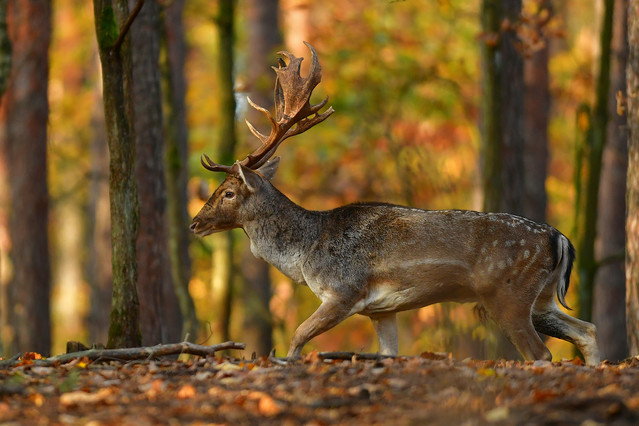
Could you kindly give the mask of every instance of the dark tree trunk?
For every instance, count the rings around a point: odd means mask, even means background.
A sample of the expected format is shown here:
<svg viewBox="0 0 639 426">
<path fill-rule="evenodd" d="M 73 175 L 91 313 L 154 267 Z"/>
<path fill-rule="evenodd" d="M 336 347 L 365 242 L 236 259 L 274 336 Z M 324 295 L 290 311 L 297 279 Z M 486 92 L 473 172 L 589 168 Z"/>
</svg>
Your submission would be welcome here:
<svg viewBox="0 0 639 426">
<path fill-rule="evenodd" d="M 137 267 L 136 246 L 139 218 L 136 182 L 134 178 L 135 139 L 132 124 L 133 110 L 132 106 L 131 73 L 132 68 L 129 36 L 122 37 L 129 18 L 128 7 L 128 0 L 94 0 L 94 13 L 99 51 L 102 65 L 103 97 L 107 135 L 110 157 L 109 176 L 111 222 L 112 235 L 111 239 L 112 253 L 113 290 L 108 344 L 111 348 L 141 346 L 139 318 L 139 304 L 136 287 L 137 281 Z"/>
<path fill-rule="evenodd" d="M 189 228 L 190 219 L 187 209 L 188 197 L 187 193 L 188 171 L 188 129 L 186 121 L 186 83 L 184 72 L 186 57 L 186 44 L 182 19 L 185 0 L 175 0 L 164 9 L 163 20 L 164 46 L 165 50 L 163 68 L 164 77 L 166 146 L 165 163 L 166 167 L 170 242 L 169 245 L 174 285 L 183 319 L 182 335 L 190 335 L 191 340 L 197 338 L 198 326 L 194 303 L 188 289 L 191 273 L 191 260 L 189 254 L 189 246 L 191 235 Z"/>
<path fill-rule="evenodd" d="M 483 210 L 488 211 L 499 211 L 523 214 L 524 204 L 524 176 L 523 101 L 524 91 L 523 68 L 523 58 L 516 48 L 517 37 L 513 27 L 502 25 L 507 21 L 512 25 L 518 21 L 521 13 L 521 0 L 483 0 L 481 11 L 482 27 L 485 37 L 481 44 L 482 64 L 482 176 L 482 188 L 484 196 Z M 484 353 L 515 360 L 519 356 L 513 345 L 500 333 L 496 337 L 496 352 L 484 347 Z"/>
<path fill-rule="evenodd" d="M 550 110 L 549 72 L 548 68 L 549 48 L 549 38 L 543 37 L 544 47 L 530 54 L 532 55 L 524 61 L 524 113 L 523 118 L 525 146 L 524 151 L 526 162 L 524 181 L 525 189 L 524 208 L 523 215 L 531 219 L 540 222 L 546 222 L 547 197 L 545 183 L 546 183 L 549 153 L 548 148 L 548 129 Z M 549 16 L 543 25 L 553 16 L 549 0 L 540 6 L 549 12 Z"/>
<path fill-rule="evenodd" d="M 617 114 L 616 93 L 626 91 L 626 58 L 629 50 L 626 42 L 627 28 L 627 0 L 616 0 L 614 13 L 620 25 L 613 26 L 611 66 L 611 89 L 608 96 L 608 108 L 610 119 L 607 128 L 607 141 L 603 154 L 602 172 L 599 193 L 599 200 L 597 226 L 596 255 L 599 265 L 596 275 L 593 302 L 593 320 L 598 328 L 598 340 L 602 359 L 621 360 L 627 356 L 627 346 L 625 328 L 625 273 L 624 269 L 626 193 L 627 152 L 627 131 L 625 114 Z"/>
<path fill-rule="evenodd" d="M 524 214 L 524 196 L 525 192 L 524 181 L 524 121 L 523 117 L 524 107 L 524 71 L 522 54 L 517 48 L 518 38 L 514 29 L 507 28 L 501 31 L 500 51 L 502 71 L 501 78 L 502 146 L 502 165 L 501 182 L 502 186 L 501 211 L 518 214 Z M 522 5 L 521 0 L 503 0 L 503 18 L 512 23 L 519 22 Z"/>
<path fill-rule="evenodd" d="M 638 97 L 639 91 L 639 0 L 629 0 L 628 15 L 628 42 L 629 50 L 627 66 L 627 88 L 626 92 L 628 107 L 627 119 L 629 132 L 629 148 L 627 182 L 626 257 L 626 320 L 629 355 L 634 356 L 639 355 L 639 101 Z"/>
<path fill-rule="evenodd" d="M 250 86 L 250 97 L 255 103 L 268 109 L 273 107 L 273 90 L 275 75 L 270 66 L 274 61 L 274 54 L 281 45 L 282 41 L 279 31 L 279 0 L 250 0 L 248 4 L 249 53 L 251 65 L 248 69 L 248 79 Z M 273 349 L 272 332 L 272 319 L 269 304 L 272 295 L 268 264 L 252 255 L 247 244 L 242 261 L 242 273 L 244 278 L 245 288 L 243 293 L 244 319 L 244 326 L 245 334 L 242 341 L 247 344 L 247 353 L 254 352 L 258 355 L 266 355 Z M 252 108 L 248 108 L 248 121 L 261 128 L 268 129 L 269 125 L 262 114 Z M 249 140 L 255 140 L 253 136 L 249 136 Z"/>
<path fill-rule="evenodd" d="M 49 110 L 47 94 L 49 66 L 48 55 L 51 33 L 51 5 L 49 1 L 35 2 L 24 0 L 11 0 L 9 4 L 8 21 L 13 49 L 13 64 L 21 65 L 12 69 L 3 102 L 6 113 L 5 136 L 11 210 L 9 228 L 12 247 L 11 256 L 14 271 L 9 291 L 10 321 L 13 328 L 13 344 L 10 352 L 35 351 L 48 356 L 51 348 L 50 296 L 51 277 L 48 244 L 48 219 L 49 205 L 47 185 L 47 123 Z"/>
<path fill-rule="evenodd" d="M 8 0 L 0 0 L 0 103 L 6 88 L 6 84 L 9 78 L 11 67 L 12 48 L 7 26 L 7 20 Z"/>
<path fill-rule="evenodd" d="M 149 1 L 144 5 L 131 29 L 131 34 L 135 144 L 136 157 L 135 166 L 140 214 L 140 225 L 137 243 L 138 275 L 137 289 L 140 301 L 140 327 L 142 335 L 142 342 L 145 346 L 181 340 L 182 321 L 173 283 L 169 251 L 169 238 L 167 208 L 167 194 L 164 169 L 164 142 L 162 112 L 161 76 L 159 68 L 160 38 L 159 4 L 155 1 Z M 137 1 L 129 0 L 129 4 L 132 8 Z"/>
</svg>

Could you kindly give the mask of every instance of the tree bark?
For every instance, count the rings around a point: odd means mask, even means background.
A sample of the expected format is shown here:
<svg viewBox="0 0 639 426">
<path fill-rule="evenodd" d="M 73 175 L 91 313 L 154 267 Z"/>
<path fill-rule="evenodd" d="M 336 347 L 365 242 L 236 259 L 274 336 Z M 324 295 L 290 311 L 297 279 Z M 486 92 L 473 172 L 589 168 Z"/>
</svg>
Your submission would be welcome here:
<svg viewBox="0 0 639 426">
<path fill-rule="evenodd" d="M 275 75 L 270 66 L 274 61 L 274 54 L 282 43 L 279 31 L 279 0 L 250 0 L 248 4 L 248 27 L 250 66 L 248 70 L 248 80 L 250 87 L 250 98 L 259 105 L 268 109 L 273 107 L 273 91 Z M 245 288 L 243 292 L 244 320 L 244 327 L 245 333 L 242 340 L 247 344 L 247 353 L 255 352 L 258 356 L 268 355 L 273 348 L 272 331 L 272 317 L 269 304 L 272 295 L 268 264 L 262 260 L 254 257 L 247 244 L 242 259 L 242 273 L 244 280 Z M 247 119 L 259 128 L 269 129 L 269 125 L 262 114 L 252 108 L 248 108 Z M 254 140 L 253 136 L 248 136 L 249 140 Z"/>
<path fill-rule="evenodd" d="M 521 10 L 521 0 L 483 0 L 481 11 L 482 28 L 485 38 L 481 45 L 482 67 L 482 188 L 484 196 L 483 209 L 487 211 L 500 211 L 518 214 L 524 214 L 524 170 L 523 107 L 524 86 L 523 58 L 516 48 L 517 35 L 511 26 L 519 21 Z M 496 349 L 484 348 L 484 353 L 515 360 L 519 356 L 514 347 L 501 333 L 496 333 Z"/>
<path fill-rule="evenodd" d="M 525 194 L 523 215 L 531 219 L 540 222 L 546 222 L 547 197 L 545 184 L 547 175 L 549 153 L 548 146 L 548 129 L 551 99 L 549 88 L 549 72 L 548 68 L 549 50 L 549 38 L 542 35 L 544 46 L 538 50 L 531 53 L 531 56 L 524 61 L 524 113 L 523 118 L 524 132 L 524 155 L 526 159 L 526 166 L 524 170 L 524 175 Z M 541 3 L 540 7 L 548 11 L 549 15 L 543 25 L 551 19 L 553 12 L 549 1 Z"/>
<path fill-rule="evenodd" d="M 184 72 L 187 49 L 182 18 L 185 0 L 175 0 L 164 9 L 163 20 L 164 48 L 165 52 L 162 66 L 164 75 L 166 147 L 165 162 L 167 181 L 169 225 L 169 246 L 172 272 L 176 295 L 178 299 L 183 320 L 182 327 L 182 335 L 190 335 L 192 339 L 197 338 L 198 326 L 194 303 L 189 291 L 189 284 L 191 273 L 191 260 L 189 254 L 189 244 L 192 237 L 188 227 L 190 219 L 187 209 L 188 197 L 187 193 L 188 173 L 188 129 L 186 121 L 186 83 Z"/>
<path fill-rule="evenodd" d="M 595 249 L 599 265 L 595 278 L 593 304 L 593 321 L 598 329 L 598 341 L 602 358 L 612 360 L 621 360 L 627 357 L 627 344 L 625 336 L 625 276 L 623 260 L 625 245 L 625 206 L 627 159 L 627 135 L 625 114 L 617 114 L 616 92 L 624 93 L 626 88 L 626 80 L 625 76 L 628 47 L 626 42 L 627 28 L 627 0 L 616 0 L 614 14 L 621 25 L 613 26 L 611 58 L 611 89 L 608 95 L 608 109 L 610 117 L 606 135 L 607 142 L 604 148 L 601 181 L 599 191 L 599 199 L 597 225 L 597 237 Z"/>
<path fill-rule="evenodd" d="M 501 116 L 502 112 L 502 103 L 501 90 L 502 72 L 497 58 L 500 53 L 499 44 L 501 16 L 502 16 L 501 0 L 483 0 L 481 10 L 482 29 L 487 39 L 482 41 L 480 46 L 482 63 L 482 94 L 481 117 L 482 143 L 481 157 L 483 204 L 483 211 L 501 211 L 502 200 L 502 144 L 503 137 Z"/>
<path fill-rule="evenodd" d="M 627 182 L 626 257 L 626 322 L 629 354 L 632 356 L 639 355 L 639 0 L 629 0 L 628 17 L 628 41 L 629 51 L 626 71 L 627 83 L 627 89 L 626 94 L 628 111 L 627 118 L 629 133 L 629 148 Z"/>
<path fill-rule="evenodd" d="M 234 28 L 235 0 L 220 0 L 217 18 L 219 39 L 218 56 L 220 91 L 218 95 L 220 112 L 220 123 L 218 133 L 218 154 L 221 164 L 233 164 L 236 146 L 235 115 L 236 104 L 235 100 L 233 72 L 234 68 L 234 55 L 233 51 L 235 41 Z M 232 302 L 234 274 L 234 243 L 232 231 L 213 236 L 213 245 L 214 243 L 212 285 L 214 293 L 220 336 L 221 340 L 230 340 L 230 319 Z"/>
<path fill-rule="evenodd" d="M 9 78 L 11 68 L 12 52 L 12 47 L 8 32 L 7 23 L 8 0 L 0 0 L 0 103 L 6 88 L 6 84 Z"/>
<path fill-rule="evenodd" d="M 136 158 L 135 166 L 140 214 L 140 225 L 137 242 L 138 278 L 137 287 L 140 304 L 140 325 L 143 345 L 149 345 L 181 339 L 182 320 L 174 288 L 169 251 L 169 240 L 166 178 L 164 168 L 164 141 L 162 111 L 161 77 L 159 68 L 160 46 L 160 32 L 159 5 L 155 0 L 144 4 L 131 29 L 131 36 L 135 143 Z M 129 0 L 129 6 L 133 7 L 137 1 Z"/>
<path fill-rule="evenodd" d="M 501 92 L 502 146 L 502 163 L 501 182 L 502 188 L 501 211 L 522 215 L 524 211 L 524 196 L 525 192 L 524 179 L 525 175 L 524 154 L 525 150 L 524 137 L 524 67 L 522 54 L 517 48 L 518 38 L 514 28 L 507 28 L 501 31 L 501 41 L 499 46 L 501 62 Z M 519 21 L 522 7 L 522 0 L 503 0 L 503 18 L 513 25 Z"/>
<path fill-rule="evenodd" d="M 132 178 L 134 174 L 135 140 L 132 124 L 133 111 L 132 104 L 131 72 L 132 68 L 129 36 L 123 31 L 129 21 L 128 0 L 94 0 L 94 13 L 99 51 L 102 65 L 103 97 L 108 144 L 110 153 L 109 182 L 112 238 L 111 236 L 112 256 L 113 291 L 109 333 L 107 346 L 112 348 L 140 346 L 141 342 L 139 319 L 139 304 L 136 286 L 137 282 L 137 265 L 136 244 L 139 220 L 139 212 L 136 181 Z"/>
<path fill-rule="evenodd" d="M 13 327 L 13 345 L 9 347 L 12 352 L 35 351 L 45 355 L 49 355 L 51 344 L 50 300 L 51 277 L 49 255 L 48 225 L 49 205 L 47 185 L 47 124 L 49 109 L 47 96 L 49 67 L 48 54 L 51 35 L 51 2 L 45 1 L 36 3 L 26 0 L 10 0 L 9 5 L 9 27 L 13 48 L 13 67 L 3 102 L 6 111 L 5 122 L 8 175 L 11 207 L 9 226 L 13 275 L 9 291 L 9 305 L 12 309 L 10 321 Z"/>
</svg>

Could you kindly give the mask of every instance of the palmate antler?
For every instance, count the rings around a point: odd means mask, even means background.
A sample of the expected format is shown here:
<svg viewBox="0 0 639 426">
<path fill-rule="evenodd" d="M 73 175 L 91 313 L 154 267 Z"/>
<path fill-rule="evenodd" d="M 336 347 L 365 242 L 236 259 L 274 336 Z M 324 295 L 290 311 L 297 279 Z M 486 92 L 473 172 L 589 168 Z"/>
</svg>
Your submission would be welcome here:
<svg viewBox="0 0 639 426">
<path fill-rule="evenodd" d="M 276 78 L 274 98 L 275 102 L 275 118 L 268 110 L 253 103 L 249 97 L 248 102 L 255 109 L 265 114 L 271 124 L 271 133 L 267 136 L 261 133 L 247 120 L 246 122 L 250 130 L 262 143 L 256 150 L 246 156 L 239 164 L 254 170 L 266 163 L 274 154 L 280 144 L 289 137 L 302 133 L 317 124 L 323 121 L 335 111 L 329 106 L 327 110 L 320 114 L 319 110 L 327 104 L 328 97 L 319 103 L 314 105 L 310 104 L 310 97 L 314 88 L 321 82 L 321 69 L 315 49 L 308 43 L 304 42 L 311 52 L 311 64 L 308 76 L 304 77 L 300 76 L 300 69 L 303 58 L 299 58 L 288 52 L 277 52 L 288 59 L 288 65 L 279 57 L 279 67 L 273 67 L 276 73 Z M 233 173 L 233 165 L 221 165 L 214 162 L 204 153 L 201 158 L 202 164 L 207 170 Z"/>
</svg>

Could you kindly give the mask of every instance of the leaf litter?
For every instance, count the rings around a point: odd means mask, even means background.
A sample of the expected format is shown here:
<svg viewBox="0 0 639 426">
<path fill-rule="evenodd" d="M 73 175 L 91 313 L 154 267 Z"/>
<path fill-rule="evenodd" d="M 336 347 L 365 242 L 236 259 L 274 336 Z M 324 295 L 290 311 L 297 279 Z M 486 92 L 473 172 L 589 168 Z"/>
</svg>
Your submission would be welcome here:
<svg viewBox="0 0 639 426">
<path fill-rule="evenodd" d="M 424 353 L 420 356 L 395 358 L 341 354 L 334 356 L 313 352 L 294 362 L 265 357 L 249 360 L 223 356 L 192 357 L 186 360 L 160 358 L 142 361 L 118 362 L 98 362 L 83 358 L 67 363 L 43 366 L 25 361 L 0 369 L 0 424 L 89 424 L 94 425 L 215 424 L 318 425 L 361 424 L 498 425 L 531 424 L 592 425 L 600 424 L 639 425 L 639 356 L 617 364 L 605 362 L 595 367 L 586 366 L 578 359 L 559 362 L 535 362 L 456 360 L 447 354 Z"/>
</svg>

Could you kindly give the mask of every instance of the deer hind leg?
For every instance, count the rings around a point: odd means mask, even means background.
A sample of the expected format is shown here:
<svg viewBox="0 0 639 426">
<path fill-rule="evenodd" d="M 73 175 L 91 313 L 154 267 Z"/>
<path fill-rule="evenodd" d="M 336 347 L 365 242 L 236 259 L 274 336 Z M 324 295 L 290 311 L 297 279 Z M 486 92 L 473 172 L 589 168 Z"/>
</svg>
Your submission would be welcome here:
<svg viewBox="0 0 639 426">
<path fill-rule="evenodd" d="M 535 309 L 532 316 L 534 327 L 541 333 L 573 343 L 581 351 L 587 365 L 597 365 L 600 361 L 599 351 L 596 341 L 596 327 L 592 324 L 575 318 L 566 314 L 558 308 L 553 300 L 552 306 L 546 305 L 548 309 L 540 310 Z"/>
<path fill-rule="evenodd" d="M 397 322 L 395 313 L 387 313 L 372 315 L 370 317 L 376 332 L 378 338 L 379 350 L 379 354 L 386 355 L 396 356 L 398 353 L 398 333 Z"/>
<path fill-rule="evenodd" d="M 483 300 L 482 303 L 489 315 L 498 325 L 525 360 L 551 360 L 552 355 L 535 330 L 531 317 L 531 305 L 525 304 L 515 304 L 506 302 L 506 305 L 502 304 L 492 303 L 488 300 Z M 507 298 L 495 298 L 498 300 L 510 300 Z"/>
</svg>

